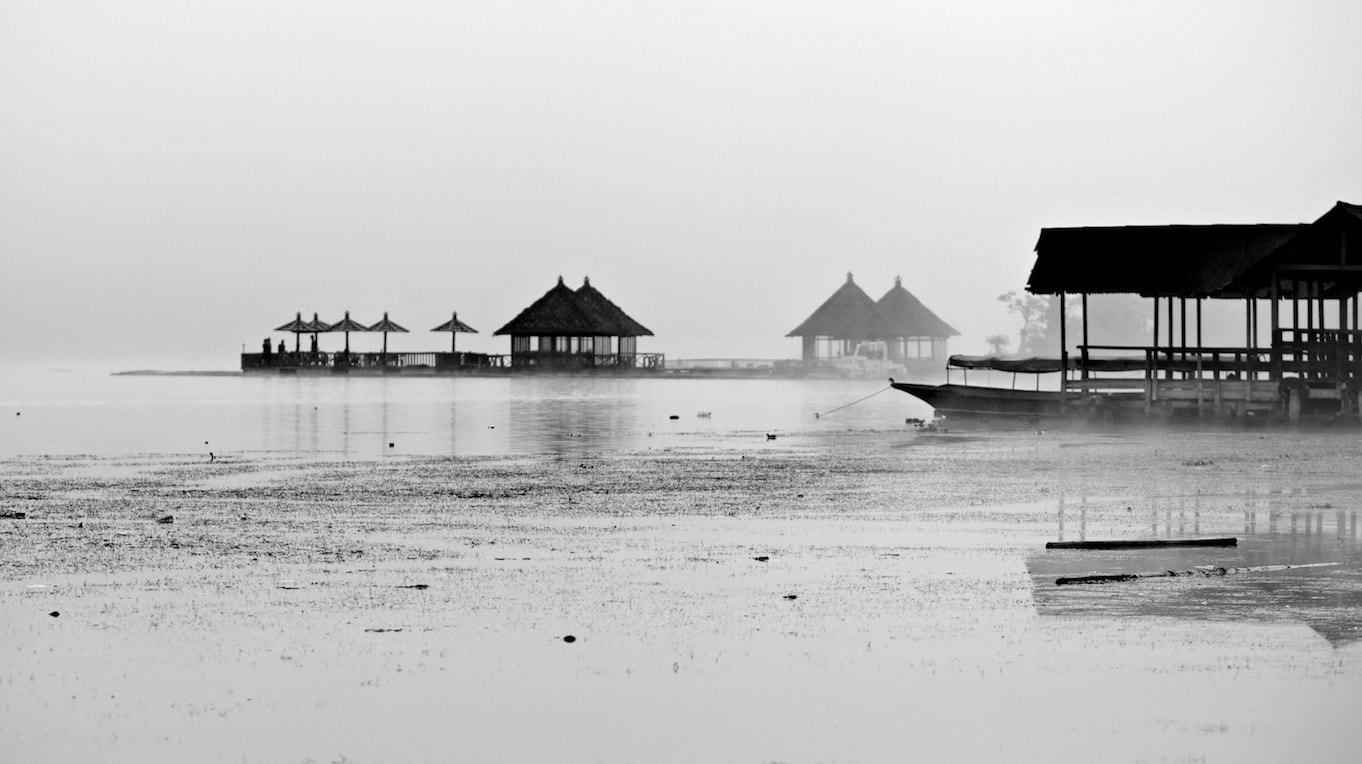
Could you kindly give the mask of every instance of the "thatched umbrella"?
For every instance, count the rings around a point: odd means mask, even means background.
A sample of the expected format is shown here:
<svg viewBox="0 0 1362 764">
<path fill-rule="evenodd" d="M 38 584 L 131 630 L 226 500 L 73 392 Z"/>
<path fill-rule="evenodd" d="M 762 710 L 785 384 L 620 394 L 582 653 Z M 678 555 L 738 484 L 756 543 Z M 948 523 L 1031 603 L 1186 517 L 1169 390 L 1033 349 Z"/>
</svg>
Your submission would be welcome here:
<svg viewBox="0 0 1362 764">
<path fill-rule="evenodd" d="M 451 353 L 455 352 L 457 333 L 461 332 L 470 333 L 477 333 L 477 330 L 458 320 L 456 311 L 452 315 L 451 320 L 438 326 L 431 330 L 434 332 L 447 332 L 451 333 Z"/>
<path fill-rule="evenodd" d="M 320 321 L 316 312 L 314 312 L 314 317 L 312 321 L 308 323 L 310 333 L 313 335 L 313 350 L 316 350 L 317 333 L 328 331 L 330 324 Z"/>
<path fill-rule="evenodd" d="M 340 321 L 329 326 L 326 331 L 331 332 L 345 332 L 345 353 L 349 354 L 350 350 L 349 341 L 349 333 L 353 331 L 358 332 L 369 331 L 368 327 L 352 320 L 348 311 L 345 311 L 344 318 Z"/>
<path fill-rule="evenodd" d="M 295 353 L 300 351 L 300 337 L 302 333 L 307 333 L 312 331 L 310 323 L 301 320 L 301 312 L 299 311 L 294 320 L 282 326 L 276 328 L 275 331 L 280 332 L 291 332 L 295 334 Z"/>
<path fill-rule="evenodd" d="M 383 352 L 386 357 L 387 351 L 387 334 L 390 332 L 396 332 L 407 333 L 408 330 L 395 323 L 390 320 L 385 310 L 382 320 L 367 328 L 369 332 L 383 332 Z"/>
</svg>

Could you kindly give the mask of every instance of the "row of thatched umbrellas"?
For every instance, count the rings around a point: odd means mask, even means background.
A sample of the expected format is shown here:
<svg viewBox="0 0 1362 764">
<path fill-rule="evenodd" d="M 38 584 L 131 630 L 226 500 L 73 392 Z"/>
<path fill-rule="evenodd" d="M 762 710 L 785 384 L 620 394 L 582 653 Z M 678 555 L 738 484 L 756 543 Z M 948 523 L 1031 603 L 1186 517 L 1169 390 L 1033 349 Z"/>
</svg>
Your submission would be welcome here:
<svg viewBox="0 0 1362 764">
<path fill-rule="evenodd" d="M 314 342 L 318 333 L 325 332 L 343 332 L 345 336 L 345 352 L 350 353 L 349 336 L 350 332 L 381 332 L 383 336 L 383 354 L 387 353 L 387 333 L 408 333 L 407 329 L 390 320 L 386 311 L 382 320 L 372 325 L 366 326 L 351 319 L 347 310 L 343 319 L 333 324 L 320 321 L 316 312 L 312 321 L 304 321 L 299 311 L 294 320 L 274 330 L 280 332 L 291 332 L 295 334 L 295 352 L 299 351 L 301 334 L 305 333 L 314 335 Z M 451 352 L 455 352 L 457 333 L 477 333 L 477 330 L 458 320 L 456 311 L 450 320 L 431 330 L 435 332 L 449 332 L 451 336 Z"/>
</svg>

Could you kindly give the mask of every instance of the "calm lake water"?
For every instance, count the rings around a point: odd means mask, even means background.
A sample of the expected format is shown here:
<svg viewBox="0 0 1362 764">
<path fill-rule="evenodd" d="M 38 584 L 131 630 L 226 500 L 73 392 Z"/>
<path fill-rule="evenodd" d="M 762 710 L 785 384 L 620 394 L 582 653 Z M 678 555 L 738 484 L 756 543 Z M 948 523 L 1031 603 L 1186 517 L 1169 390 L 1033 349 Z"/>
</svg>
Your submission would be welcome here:
<svg viewBox="0 0 1362 764">
<path fill-rule="evenodd" d="M 931 416 L 931 409 L 909 396 L 887 388 L 887 381 L 634 378 L 563 376 L 406 378 L 402 377 L 136 376 L 87 371 L 16 371 L 0 377 L 0 457 L 26 455 L 230 452 L 333 453 L 350 458 L 377 458 L 389 454 L 476 455 L 550 453 L 589 449 L 631 449 L 767 442 L 766 432 L 791 441 L 802 435 L 856 429 L 903 429 L 905 418 Z M 869 399 L 820 418 L 814 416 L 873 394 Z"/>
</svg>

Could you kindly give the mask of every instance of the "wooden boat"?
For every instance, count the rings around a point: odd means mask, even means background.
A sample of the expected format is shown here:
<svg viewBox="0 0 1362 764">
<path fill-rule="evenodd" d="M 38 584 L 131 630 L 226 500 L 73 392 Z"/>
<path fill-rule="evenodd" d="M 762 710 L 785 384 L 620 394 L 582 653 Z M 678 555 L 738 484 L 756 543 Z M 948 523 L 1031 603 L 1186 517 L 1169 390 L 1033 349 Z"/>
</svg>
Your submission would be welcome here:
<svg viewBox="0 0 1362 764">
<path fill-rule="evenodd" d="M 1029 419 L 1064 417 L 1067 413 L 1066 402 L 1074 402 L 1077 396 L 1054 389 L 1041 389 L 1040 375 L 1063 375 L 1065 362 L 1058 358 L 1004 358 L 985 356 L 953 355 L 948 360 L 946 384 L 936 385 L 890 381 L 891 386 L 920 399 L 945 416 L 990 417 Z M 1090 359 L 1086 366 L 1092 371 L 1121 371 L 1144 370 L 1144 359 L 1114 358 L 1110 359 Z M 967 374 L 971 370 L 1012 374 L 1013 387 L 969 385 Z M 1034 389 L 1017 388 L 1017 374 L 1034 375 Z M 1104 396 L 1109 403 L 1119 403 L 1128 398 L 1141 397 L 1128 394 Z M 952 371 L 963 373 L 965 384 L 954 384 L 949 381 Z M 1056 381 L 1050 387 L 1059 388 L 1061 383 Z M 1068 366 L 1073 369 L 1076 363 L 1071 359 Z"/>
<path fill-rule="evenodd" d="M 945 416 L 993 416 L 1026 418 L 1063 416 L 1063 395 L 1057 391 L 1021 390 L 952 384 L 932 385 L 891 381 L 891 386 L 923 401 Z"/>
</svg>

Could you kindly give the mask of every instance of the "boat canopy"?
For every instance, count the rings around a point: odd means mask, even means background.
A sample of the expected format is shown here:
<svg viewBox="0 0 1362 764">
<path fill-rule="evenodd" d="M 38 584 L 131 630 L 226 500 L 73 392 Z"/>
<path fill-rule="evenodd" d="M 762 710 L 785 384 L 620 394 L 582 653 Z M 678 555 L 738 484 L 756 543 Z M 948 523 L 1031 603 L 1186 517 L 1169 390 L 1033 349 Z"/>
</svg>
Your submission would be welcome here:
<svg viewBox="0 0 1362 764">
<path fill-rule="evenodd" d="M 984 369 L 1016 373 L 1055 373 L 1063 370 L 1063 361 L 1056 357 L 1032 357 L 1028 358 L 964 355 L 951 355 L 948 362 L 950 367 L 966 369 Z M 1084 367 L 1091 371 L 1144 371 L 1148 365 L 1144 357 L 1089 358 L 1084 365 L 1080 358 L 1070 357 L 1068 363 L 1069 369 L 1076 369 Z"/>
</svg>

